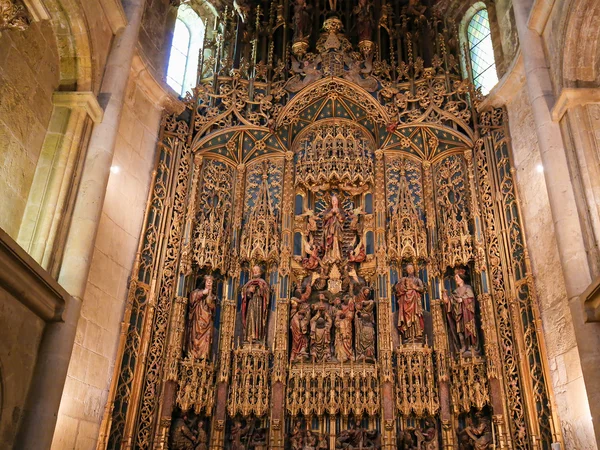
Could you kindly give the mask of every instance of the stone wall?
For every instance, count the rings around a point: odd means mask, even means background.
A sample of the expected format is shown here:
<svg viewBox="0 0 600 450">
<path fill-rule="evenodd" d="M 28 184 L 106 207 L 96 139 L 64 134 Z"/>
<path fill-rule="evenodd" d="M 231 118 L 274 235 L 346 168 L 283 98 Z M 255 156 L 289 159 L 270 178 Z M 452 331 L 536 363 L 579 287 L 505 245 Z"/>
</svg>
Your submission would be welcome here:
<svg viewBox="0 0 600 450">
<path fill-rule="evenodd" d="M 119 336 L 127 294 L 128 280 L 136 253 L 154 161 L 155 148 L 161 115 L 160 109 L 143 93 L 134 80 L 130 77 L 113 160 L 113 171 L 110 177 L 100 223 L 72 356 L 52 448 L 59 449 L 77 448 L 94 449 L 96 444 L 113 373 Z"/>
<path fill-rule="evenodd" d="M 16 240 L 46 132 L 53 111 L 52 94 L 59 85 L 59 61 L 57 45 L 52 26 L 49 21 L 32 24 L 26 31 L 5 31 L 0 36 L 0 202 L 2 209 L 0 216 L 0 227 Z"/>
<path fill-rule="evenodd" d="M 582 450 L 595 449 L 593 428 L 589 416 L 589 411 L 572 317 L 568 300 L 550 207 L 530 103 L 524 86 L 520 84 L 519 88 L 507 105 L 514 162 L 525 231 L 541 313 L 542 323 L 557 410 L 564 436 L 566 448 Z"/>
<path fill-rule="evenodd" d="M 177 14 L 177 9 L 171 6 L 169 0 L 146 0 L 147 4 L 142 21 L 142 26 L 140 32 L 139 45 L 150 70 L 157 79 L 164 79 L 167 69 L 173 30 Z"/>
<path fill-rule="evenodd" d="M 0 442 L 10 447 L 15 439 L 33 374 L 39 345 L 45 323 L 4 289 L 0 288 L 0 352 L 0 382 L 2 387 L 0 409 Z"/>
</svg>

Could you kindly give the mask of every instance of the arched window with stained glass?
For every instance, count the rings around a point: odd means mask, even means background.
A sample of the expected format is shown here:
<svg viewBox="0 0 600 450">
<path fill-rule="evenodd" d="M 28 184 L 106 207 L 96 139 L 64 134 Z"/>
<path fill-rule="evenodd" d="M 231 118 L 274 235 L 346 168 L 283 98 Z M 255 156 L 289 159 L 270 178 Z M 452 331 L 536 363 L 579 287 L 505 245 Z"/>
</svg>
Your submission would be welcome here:
<svg viewBox="0 0 600 450">
<path fill-rule="evenodd" d="M 466 38 L 469 51 L 469 57 L 471 65 L 472 76 L 475 86 L 480 88 L 485 96 L 496 85 L 498 81 L 489 19 L 488 12 L 483 3 L 478 3 L 477 9 L 467 14 L 466 29 Z"/>
<path fill-rule="evenodd" d="M 178 14 L 173 33 L 173 37 L 167 73 L 167 83 L 178 93 L 183 96 L 195 86 L 197 79 L 199 53 L 202 47 L 205 27 L 203 21 L 189 5 L 185 4 L 179 7 Z"/>
</svg>

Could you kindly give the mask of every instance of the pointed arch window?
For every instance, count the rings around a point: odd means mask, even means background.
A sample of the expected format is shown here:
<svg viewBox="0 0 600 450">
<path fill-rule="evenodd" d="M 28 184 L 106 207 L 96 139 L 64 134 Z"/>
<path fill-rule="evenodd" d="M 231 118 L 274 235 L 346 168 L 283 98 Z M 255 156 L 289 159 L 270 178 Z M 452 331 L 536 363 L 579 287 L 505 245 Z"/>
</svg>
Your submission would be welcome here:
<svg viewBox="0 0 600 450">
<path fill-rule="evenodd" d="M 482 7 L 476 11 L 468 21 L 467 28 L 467 39 L 471 64 L 472 76 L 476 87 L 480 87 L 484 95 L 488 93 L 497 84 L 498 80 L 496 69 L 488 12 L 486 8 Z"/>
<path fill-rule="evenodd" d="M 167 83 L 177 92 L 183 96 L 188 91 L 195 86 L 197 77 L 199 52 L 202 47 L 202 43 L 204 35 L 204 23 L 194 10 L 188 5 L 182 5 L 178 10 L 178 14 L 174 30 L 167 73 Z"/>
</svg>

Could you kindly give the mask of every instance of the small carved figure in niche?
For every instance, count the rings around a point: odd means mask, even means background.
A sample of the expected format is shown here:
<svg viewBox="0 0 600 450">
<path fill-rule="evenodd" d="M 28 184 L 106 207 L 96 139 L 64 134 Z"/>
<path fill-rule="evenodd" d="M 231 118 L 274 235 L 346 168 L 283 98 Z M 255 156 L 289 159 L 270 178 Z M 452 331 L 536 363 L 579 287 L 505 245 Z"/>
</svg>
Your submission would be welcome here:
<svg viewBox="0 0 600 450">
<path fill-rule="evenodd" d="M 437 432 L 437 428 L 435 423 L 432 419 L 426 418 L 421 428 L 415 430 L 415 434 L 417 439 L 417 448 L 424 450 L 438 450 Z"/>
<path fill-rule="evenodd" d="M 397 446 L 398 450 L 419 450 L 416 444 L 416 439 L 414 435 L 414 428 L 409 428 L 399 431 L 397 441 Z"/>
<path fill-rule="evenodd" d="M 372 33 L 374 26 L 373 11 L 373 5 L 370 0 L 359 0 L 358 5 L 354 8 L 353 12 L 356 16 L 359 39 L 359 41 L 370 40 L 372 39 Z"/>
<path fill-rule="evenodd" d="M 269 304 L 270 288 L 266 281 L 261 278 L 262 274 L 262 269 L 256 264 L 252 269 L 252 279 L 246 283 L 242 289 L 242 307 L 243 339 L 245 343 L 264 343 L 268 314 Z"/>
<path fill-rule="evenodd" d="M 355 319 L 356 341 L 356 359 L 371 362 L 375 361 L 375 341 L 374 318 L 374 312 L 375 302 L 370 297 L 371 292 L 369 287 L 363 287 L 360 294 L 356 298 L 356 315 Z"/>
<path fill-rule="evenodd" d="M 312 30 L 312 23 L 311 6 L 304 0 L 295 0 L 294 5 L 293 28 L 293 42 L 310 39 L 310 37 Z"/>
<path fill-rule="evenodd" d="M 309 357 L 308 348 L 308 331 L 310 318 L 309 317 L 309 309 L 305 307 L 298 310 L 292 317 L 290 326 L 292 337 L 291 362 L 294 362 L 300 360 L 306 361 Z"/>
<path fill-rule="evenodd" d="M 364 279 L 358 275 L 354 267 L 350 267 L 347 271 L 347 274 L 342 282 L 342 290 L 349 293 L 353 296 L 359 295 L 366 283 Z"/>
<path fill-rule="evenodd" d="M 317 448 L 317 444 L 318 440 L 316 434 L 311 431 L 313 430 L 307 429 L 305 433 L 305 443 L 303 447 L 303 450 L 316 450 Z"/>
<path fill-rule="evenodd" d="M 335 446 L 336 449 L 381 449 L 379 432 L 376 430 L 367 430 L 361 427 L 357 427 L 354 425 L 350 425 L 350 428 L 340 431 L 336 437 Z"/>
<path fill-rule="evenodd" d="M 465 269 L 460 268 L 455 270 L 455 279 L 457 287 L 449 296 L 444 290 L 442 298 L 448 310 L 447 315 L 450 328 L 450 332 L 455 334 L 458 338 L 461 353 L 465 356 L 471 356 L 472 352 L 478 355 L 478 343 L 475 316 L 475 296 L 472 287 L 466 283 L 467 278 Z"/>
<path fill-rule="evenodd" d="M 376 430 L 367 430 L 365 433 L 366 446 L 362 447 L 364 448 L 379 449 L 381 448 L 381 438 L 380 433 Z"/>
<path fill-rule="evenodd" d="M 195 448 L 195 450 L 208 450 L 209 439 L 208 438 L 208 434 L 204 427 L 204 422 L 203 420 L 199 420 L 197 427 L 197 444 Z"/>
<path fill-rule="evenodd" d="M 339 199 L 336 194 L 332 194 L 331 199 L 331 206 L 323 214 L 323 242 L 324 254 L 323 261 L 327 264 L 331 264 L 341 262 L 342 258 L 343 228 L 346 216 L 345 212 L 339 205 Z"/>
<path fill-rule="evenodd" d="M 459 448 L 462 450 L 490 450 L 493 440 L 491 419 L 481 411 L 476 411 L 475 416 L 477 423 L 475 427 L 469 417 L 466 427 L 459 433 Z"/>
<path fill-rule="evenodd" d="M 323 434 L 320 434 L 318 439 L 317 450 L 329 450 L 329 446 L 328 437 L 325 433 L 321 433 Z"/>
<path fill-rule="evenodd" d="M 189 311 L 188 320 L 186 328 L 187 339 L 187 347 L 188 355 L 195 359 L 210 359 L 210 355 L 212 343 L 212 337 L 214 329 L 213 324 L 213 318 L 216 305 L 215 297 L 213 293 L 213 287 L 214 279 L 210 274 L 205 277 L 205 284 L 204 289 L 197 289 L 191 292 L 189 302 Z"/>
<path fill-rule="evenodd" d="M 267 446 L 268 434 L 266 428 L 260 426 L 260 422 L 257 420 L 254 426 L 249 433 L 247 449 L 258 450 L 266 450 Z"/>
<path fill-rule="evenodd" d="M 354 359 L 354 354 L 352 346 L 353 336 L 354 302 L 350 295 L 345 295 L 343 302 L 338 299 L 336 299 L 335 325 L 335 356 L 339 362 L 346 362 Z"/>
<path fill-rule="evenodd" d="M 318 304 L 317 312 L 310 321 L 311 333 L 311 338 L 310 351 L 313 362 L 320 362 L 329 361 L 331 358 L 331 351 L 330 347 L 331 339 L 331 332 L 332 320 L 324 304 Z"/>
<path fill-rule="evenodd" d="M 250 429 L 250 425 L 243 426 L 240 420 L 236 420 L 231 428 L 229 435 L 230 447 L 231 450 L 246 450 L 246 446 L 245 441 L 247 440 Z"/>
<path fill-rule="evenodd" d="M 422 297 L 425 289 L 423 283 L 415 274 L 415 269 L 413 264 L 407 264 L 405 268 L 407 275 L 401 278 L 396 284 L 394 288 L 398 307 L 398 329 L 402 337 L 402 343 L 413 342 L 422 342 L 424 329 L 424 324 L 422 302 Z"/>
<path fill-rule="evenodd" d="M 290 444 L 291 450 L 302 450 L 304 443 L 304 431 L 302 428 L 302 424 L 300 420 L 297 420 L 294 424 L 293 430 L 291 431 L 289 439 L 290 439 Z"/>
<path fill-rule="evenodd" d="M 426 21 L 425 13 L 427 9 L 426 5 L 422 5 L 420 0 L 410 0 L 407 6 L 403 8 L 403 13 L 409 16 L 413 16 L 419 21 Z"/>
<path fill-rule="evenodd" d="M 174 450 L 205 450 L 209 447 L 204 446 L 208 441 L 208 437 L 203 429 L 202 431 L 202 435 L 197 435 L 197 432 L 192 431 L 193 427 L 192 422 L 186 413 L 183 413 L 183 415 L 175 420 L 171 428 L 171 443 L 170 447 Z M 204 425 L 204 422 L 200 421 L 198 425 L 198 432 L 200 432 L 200 427 Z"/>
</svg>

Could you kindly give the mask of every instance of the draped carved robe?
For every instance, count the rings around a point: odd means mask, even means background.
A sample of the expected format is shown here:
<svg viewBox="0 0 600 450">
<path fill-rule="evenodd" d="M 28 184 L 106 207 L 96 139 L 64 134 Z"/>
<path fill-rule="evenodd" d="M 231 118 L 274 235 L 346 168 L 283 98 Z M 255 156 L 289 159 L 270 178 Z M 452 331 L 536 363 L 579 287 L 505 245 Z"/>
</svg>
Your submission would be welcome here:
<svg viewBox="0 0 600 450">
<path fill-rule="evenodd" d="M 242 290 L 242 306 L 243 336 L 244 342 L 252 343 L 259 342 L 264 342 L 266 333 L 266 328 L 268 315 L 270 290 L 269 285 L 260 276 L 256 276 L 245 284 Z"/>
<path fill-rule="evenodd" d="M 215 299 L 211 291 L 207 289 L 197 289 L 190 294 L 189 307 L 189 317 L 187 327 L 187 344 L 188 354 L 195 359 L 209 359 L 211 350 L 213 330 L 213 318 L 215 307 Z"/>
<path fill-rule="evenodd" d="M 398 329 L 402 336 L 404 341 L 414 341 L 419 339 L 423 336 L 424 324 L 422 302 L 422 295 L 424 291 L 423 283 L 418 277 L 409 275 L 401 278 L 395 287 L 396 297 L 398 304 Z"/>
</svg>

